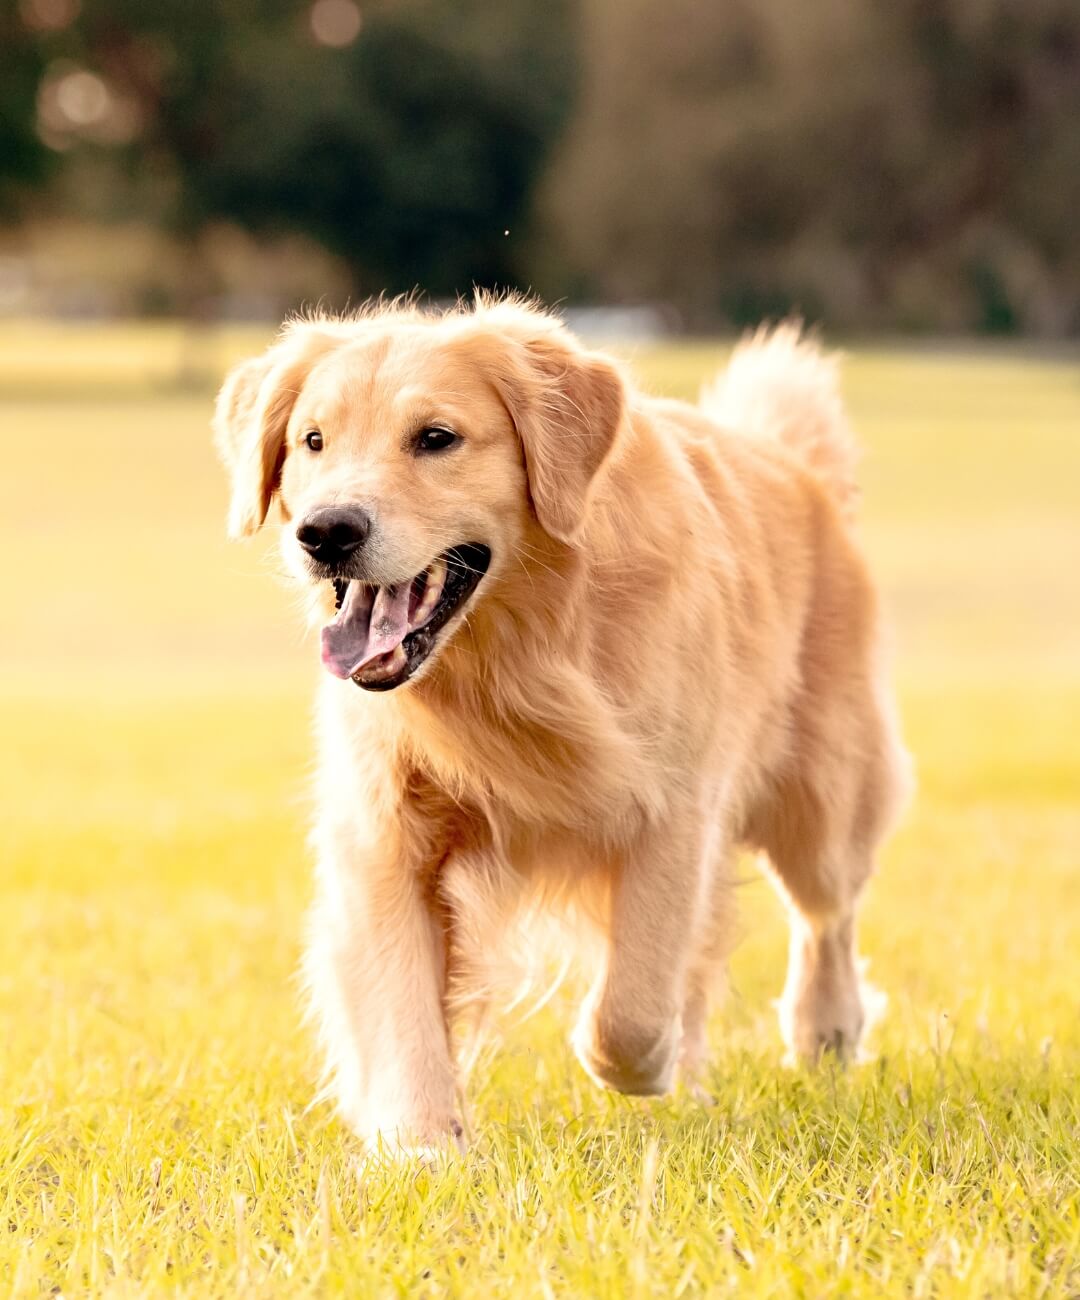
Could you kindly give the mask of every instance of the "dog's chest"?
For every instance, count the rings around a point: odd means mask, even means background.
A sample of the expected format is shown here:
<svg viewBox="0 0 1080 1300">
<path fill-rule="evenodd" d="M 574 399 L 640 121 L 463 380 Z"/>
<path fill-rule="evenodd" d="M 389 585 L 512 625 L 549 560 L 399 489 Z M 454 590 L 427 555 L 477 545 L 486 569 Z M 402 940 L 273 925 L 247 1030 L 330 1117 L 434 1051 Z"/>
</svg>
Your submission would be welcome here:
<svg viewBox="0 0 1080 1300">
<path fill-rule="evenodd" d="M 494 726 L 482 719 L 461 720 L 442 730 L 426 750 L 433 775 L 449 789 L 461 791 L 489 817 L 520 828 L 547 827 L 573 833 L 638 823 L 650 812 L 655 783 L 648 780 L 642 756 L 631 740 L 614 729 L 560 728 L 530 720 L 500 719 Z"/>
</svg>

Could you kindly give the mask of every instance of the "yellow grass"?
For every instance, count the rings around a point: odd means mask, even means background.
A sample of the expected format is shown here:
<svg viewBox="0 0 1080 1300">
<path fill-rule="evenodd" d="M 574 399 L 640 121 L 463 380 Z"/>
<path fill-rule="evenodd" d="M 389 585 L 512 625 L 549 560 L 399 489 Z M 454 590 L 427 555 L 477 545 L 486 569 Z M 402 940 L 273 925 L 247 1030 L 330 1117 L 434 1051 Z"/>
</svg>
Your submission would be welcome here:
<svg viewBox="0 0 1080 1300">
<path fill-rule="evenodd" d="M 784 928 L 765 886 L 751 881 L 740 892 L 745 939 L 735 960 L 732 997 L 713 1023 L 712 1105 L 629 1102 L 595 1092 L 566 1048 L 567 1006 L 509 1025 L 470 1083 L 474 1150 L 445 1171 L 356 1171 L 348 1138 L 325 1108 L 308 1109 L 314 1072 L 292 981 L 308 884 L 304 842 L 307 698 L 317 667 L 267 547 L 228 548 L 220 536 L 225 491 L 208 446 L 209 378 L 266 336 L 250 329 L 192 340 L 174 327 L 0 326 L 0 413 L 5 431 L 0 520 L 4 583 L 0 614 L 2 920 L 0 1103 L 0 1294 L 35 1295 L 593 1295 L 1077 1295 L 1080 1287 L 1080 370 L 1016 353 L 854 350 L 845 382 L 865 448 L 865 532 L 897 624 L 897 676 L 922 788 L 910 819 L 889 848 L 864 913 L 864 946 L 890 1001 L 874 1065 L 816 1076 L 782 1071 L 771 1000 L 782 984 Z M 641 351 L 635 360 L 657 388 L 690 396 L 719 350 L 703 344 Z"/>
</svg>

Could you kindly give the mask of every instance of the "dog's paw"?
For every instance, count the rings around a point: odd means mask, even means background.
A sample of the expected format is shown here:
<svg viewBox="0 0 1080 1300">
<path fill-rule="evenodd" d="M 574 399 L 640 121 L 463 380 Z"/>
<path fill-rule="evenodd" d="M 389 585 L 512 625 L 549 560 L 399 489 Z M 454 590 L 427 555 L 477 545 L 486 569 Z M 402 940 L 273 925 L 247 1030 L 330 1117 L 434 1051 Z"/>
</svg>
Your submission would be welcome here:
<svg viewBox="0 0 1080 1300">
<path fill-rule="evenodd" d="M 782 1033 L 786 1047 L 785 1064 L 814 1066 L 832 1060 L 844 1065 L 870 1059 L 862 1046 L 867 1031 L 880 1018 L 887 1000 L 884 994 L 860 979 L 853 979 L 846 988 L 829 987 L 824 994 L 812 984 L 800 990 L 802 997 L 782 997 L 777 1005 Z"/>
<path fill-rule="evenodd" d="M 656 1029 L 625 1023 L 602 1025 L 592 1017 L 582 1017 L 574 1036 L 573 1045 L 576 1055 L 589 1076 L 599 1085 L 628 1095 L 645 1096 L 663 1096 L 672 1090 L 681 1034 L 678 1022 L 671 1022 Z"/>
<path fill-rule="evenodd" d="M 786 1047 L 785 1063 L 790 1066 L 805 1065 L 814 1066 L 831 1059 L 843 1065 L 854 1061 L 857 1057 L 864 1026 L 864 1014 L 858 997 L 841 1001 L 813 1002 L 788 1006 L 781 1002 L 779 1008 L 781 1027 Z"/>
<path fill-rule="evenodd" d="M 796 1034 L 795 1041 L 788 1045 L 783 1059 L 786 1066 L 793 1069 L 802 1066 L 814 1067 L 832 1060 L 841 1065 L 845 1065 L 857 1059 L 859 1035 L 839 1028 L 831 1030 L 813 1031 Z"/>
<path fill-rule="evenodd" d="M 363 1139 L 363 1151 L 358 1164 L 364 1167 L 375 1165 L 411 1165 L 435 1170 L 446 1166 L 467 1153 L 468 1144 L 463 1126 L 455 1118 L 445 1124 L 436 1126 L 425 1125 L 422 1129 L 405 1127 L 378 1130 Z"/>
</svg>

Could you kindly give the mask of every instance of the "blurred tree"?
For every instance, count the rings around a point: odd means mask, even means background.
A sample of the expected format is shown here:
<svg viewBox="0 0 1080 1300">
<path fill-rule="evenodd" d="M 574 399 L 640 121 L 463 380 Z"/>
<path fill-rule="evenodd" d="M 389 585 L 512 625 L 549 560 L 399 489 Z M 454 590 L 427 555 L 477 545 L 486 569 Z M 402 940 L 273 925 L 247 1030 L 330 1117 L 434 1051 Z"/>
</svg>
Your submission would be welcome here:
<svg viewBox="0 0 1080 1300">
<path fill-rule="evenodd" d="M 570 106 L 571 78 L 544 53 L 529 41 L 502 52 L 511 66 L 494 67 L 442 36 L 434 24 L 417 21 L 418 11 L 366 18 L 362 37 L 327 70 L 318 59 L 297 67 L 284 44 L 265 46 L 246 74 L 223 146 L 203 172 L 203 186 L 211 205 L 261 229 L 285 222 L 300 226 L 356 266 L 362 278 L 394 291 L 420 285 L 439 296 L 468 290 L 471 284 L 515 283 L 524 269 L 516 266 L 506 231 L 516 232 L 526 215 L 535 178 Z M 543 38 L 556 51 L 566 42 L 557 20 Z M 553 21 L 558 19 L 559 5 L 548 7 Z"/>
<path fill-rule="evenodd" d="M 580 112 L 551 170 L 543 199 L 551 244 L 561 252 L 552 288 L 614 299 L 674 299 L 693 323 L 746 322 L 793 307 L 849 325 L 1004 328 L 1016 325 L 1043 333 L 1080 328 L 1080 93 L 1080 6 L 1073 0 L 908 0 L 883 7 L 872 0 L 731 0 L 713 6 L 682 0 L 587 0 L 584 89 Z"/>
<path fill-rule="evenodd" d="M 48 174 L 52 160 L 37 131 L 35 114 L 37 93 L 44 67 L 41 52 L 15 5 L 0 7 L 0 215 L 10 214 L 15 208 L 17 198 L 34 186 L 39 186 Z"/>
<path fill-rule="evenodd" d="M 468 291 L 472 284 L 515 283 L 521 273 L 506 235 L 525 220 L 535 179 L 571 108 L 574 84 L 572 0 L 550 0 L 541 23 L 530 14 L 529 0 L 504 0 L 494 34 L 481 0 L 460 0 L 450 9 L 427 0 L 385 0 L 359 8 L 350 0 L 299 5 L 290 0 L 85 0 L 77 19 L 51 42 L 55 53 L 101 78 L 113 105 L 122 107 L 134 126 L 125 133 L 110 132 L 105 119 L 70 133 L 71 155 L 91 153 L 116 181 L 107 199 L 113 216 L 144 214 L 169 227 L 194 250 L 199 232 L 212 219 L 232 219 L 257 232 L 307 232 L 353 267 L 359 290 L 422 288 L 437 295 Z M 91 192 L 101 212 L 100 185 L 68 188 L 68 199 Z M 199 267 L 192 254 L 192 296 L 201 295 Z"/>
<path fill-rule="evenodd" d="M 99 221 L 140 218 L 189 250 L 188 309 L 213 295 L 201 252 L 206 224 L 224 219 L 263 234 L 305 233 L 348 262 L 357 293 L 420 287 L 440 296 L 498 282 L 528 285 L 551 297 L 674 302 L 691 325 L 742 324 L 795 307 L 843 326 L 1065 332 L 1080 328 L 1080 4 L 1069 0 L 751 0 L 282 0 L 10 0 L 0 13 L 0 205 L 21 185 L 42 185 L 53 208 Z"/>
</svg>

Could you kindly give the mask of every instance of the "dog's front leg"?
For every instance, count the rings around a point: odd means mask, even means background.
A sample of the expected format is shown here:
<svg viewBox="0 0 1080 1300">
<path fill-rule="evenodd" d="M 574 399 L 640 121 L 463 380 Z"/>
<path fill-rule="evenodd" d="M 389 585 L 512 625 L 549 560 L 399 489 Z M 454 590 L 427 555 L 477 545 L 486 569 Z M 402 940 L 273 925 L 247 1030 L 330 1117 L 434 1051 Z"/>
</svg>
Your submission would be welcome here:
<svg viewBox="0 0 1080 1300">
<path fill-rule="evenodd" d="M 341 825 L 321 834 L 317 897 L 310 930 L 306 973 L 326 1055 L 330 1087 L 344 1118 L 370 1147 L 390 1154 L 439 1152 L 462 1148 L 462 1129 L 455 1114 L 455 1085 L 444 1010 L 444 941 L 438 912 L 425 877 L 399 825 Z"/>
<path fill-rule="evenodd" d="M 659 1095 L 671 1090 L 681 1039 L 681 1015 L 686 992 L 687 973 L 705 897 L 707 861 L 703 848 L 699 814 L 688 812 L 685 817 L 647 831 L 613 866 L 613 887 L 605 964 L 582 1009 L 574 1039 L 576 1052 L 588 1073 L 602 1085 L 630 1094 Z"/>
</svg>

